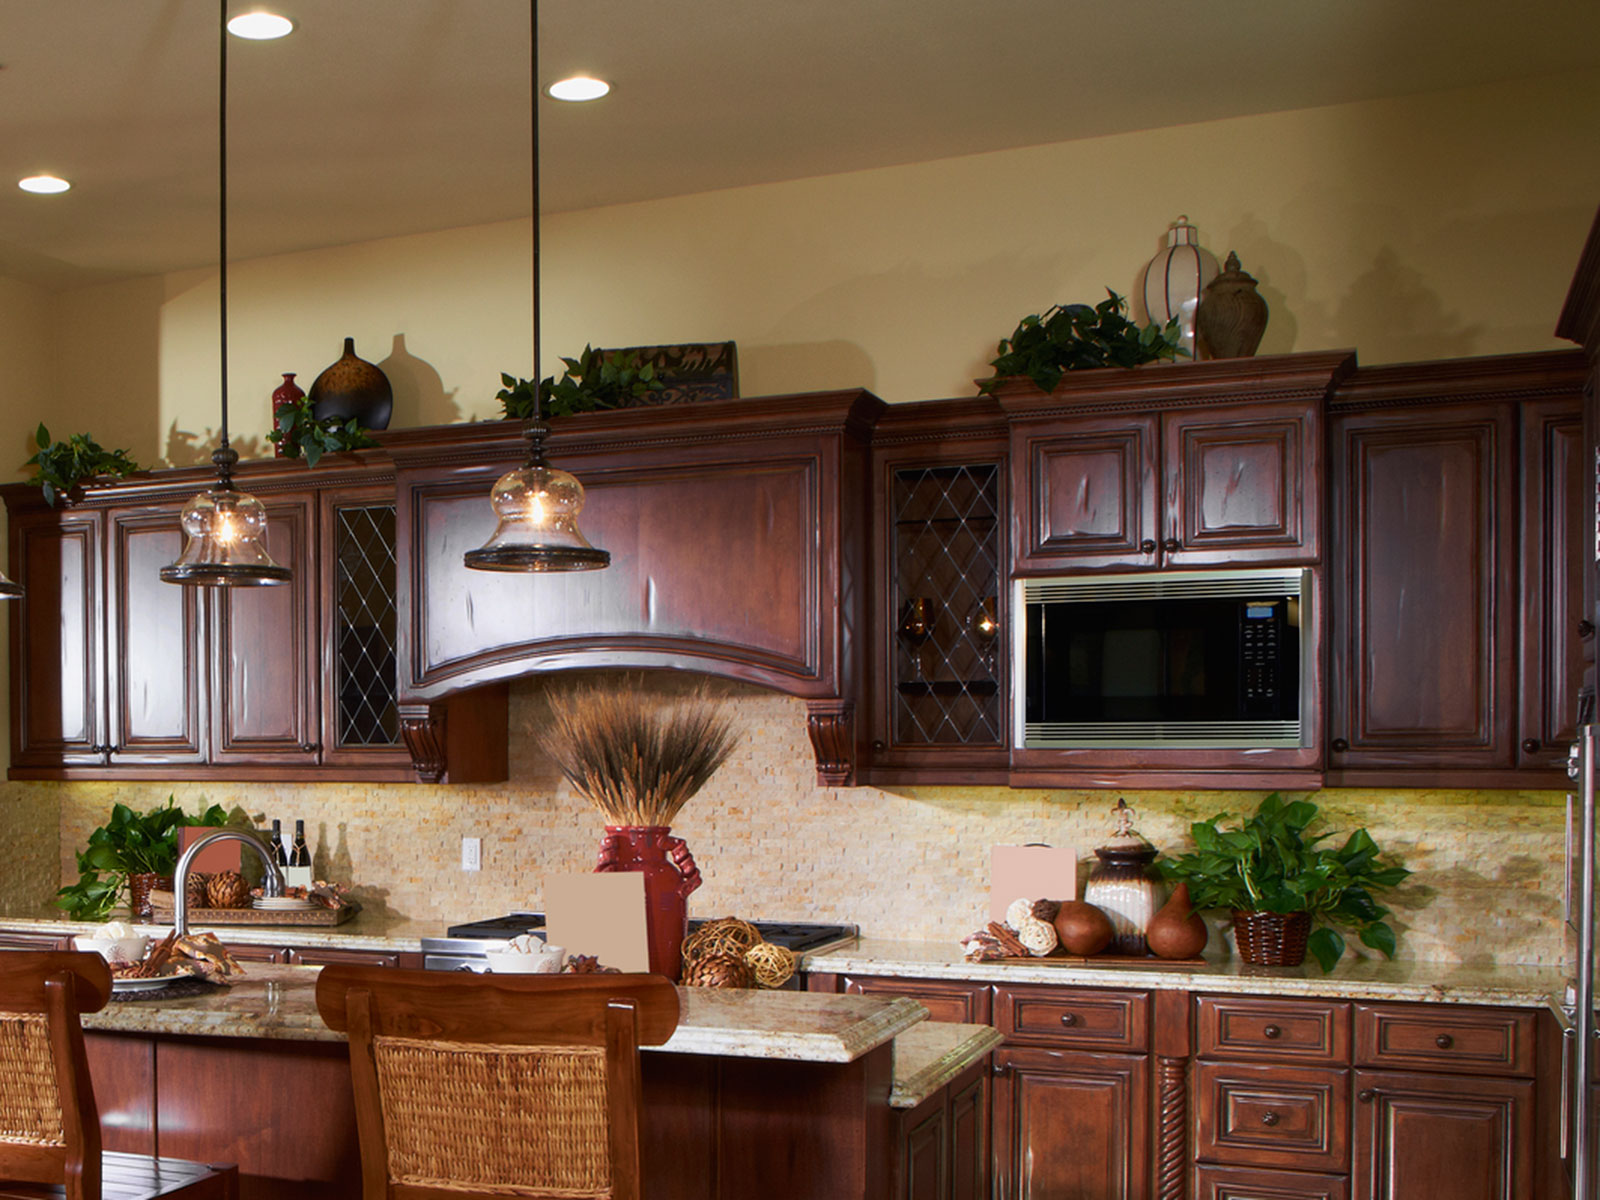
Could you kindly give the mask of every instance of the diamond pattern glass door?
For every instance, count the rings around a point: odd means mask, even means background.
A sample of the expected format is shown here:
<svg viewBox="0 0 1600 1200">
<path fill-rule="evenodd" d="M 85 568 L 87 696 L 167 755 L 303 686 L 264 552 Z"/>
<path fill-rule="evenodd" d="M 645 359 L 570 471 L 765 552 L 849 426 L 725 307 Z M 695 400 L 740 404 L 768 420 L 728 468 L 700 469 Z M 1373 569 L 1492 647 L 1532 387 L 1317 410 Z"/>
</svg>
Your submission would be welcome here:
<svg viewBox="0 0 1600 1200">
<path fill-rule="evenodd" d="M 892 594 L 894 619 L 892 725 L 897 745 L 931 745 L 993 746 L 1002 744 L 1001 698 L 1004 661 L 999 582 L 999 465 L 991 463 L 901 469 L 894 472 L 891 497 L 894 583 Z"/>
<path fill-rule="evenodd" d="M 391 505 L 336 507 L 335 548 L 338 724 L 338 742 L 341 747 L 396 746 L 401 739 L 397 703 L 397 643 L 395 507 Z"/>
</svg>

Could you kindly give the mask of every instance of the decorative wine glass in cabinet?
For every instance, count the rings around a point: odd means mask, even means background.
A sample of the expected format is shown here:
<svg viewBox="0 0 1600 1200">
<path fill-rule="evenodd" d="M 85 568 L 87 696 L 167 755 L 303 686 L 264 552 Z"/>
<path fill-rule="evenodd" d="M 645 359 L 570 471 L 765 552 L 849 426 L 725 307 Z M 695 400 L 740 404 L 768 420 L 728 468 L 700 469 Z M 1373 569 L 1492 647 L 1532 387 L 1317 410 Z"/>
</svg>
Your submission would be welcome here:
<svg viewBox="0 0 1600 1200">
<path fill-rule="evenodd" d="M 1003 743 L 1001 655 L 996 654 L 1003 619 L 999 604 L 999 464 L 983 463 L 899 468 L 893 472 L 891 484 L 892 611 L 897 621 L 892 648 L 891 730 L 896 744 L 904 746 L 997 746 Z"/>
</svg>

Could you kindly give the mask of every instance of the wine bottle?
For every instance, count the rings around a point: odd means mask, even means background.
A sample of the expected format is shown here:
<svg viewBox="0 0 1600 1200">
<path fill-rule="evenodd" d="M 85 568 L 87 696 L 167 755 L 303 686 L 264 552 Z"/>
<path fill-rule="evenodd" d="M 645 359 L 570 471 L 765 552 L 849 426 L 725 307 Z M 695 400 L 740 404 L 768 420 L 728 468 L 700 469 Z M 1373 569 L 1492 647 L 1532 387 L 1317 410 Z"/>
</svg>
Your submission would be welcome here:
<svg viewBox="0 0 1600 1200">
<path fill-rule="evenodd" d="M 305 839 L 304 820 L 296 820 L 294 837 L 287 864 L 292 867 L 303 867 L 309 869 L 312 864 L 310 852 Z"/>
<path fill-rule="evenodd" d="M 271 842 L 270 846 L 273 862 L 281 868 L 288 865 L 288 859 L 283 845 L 281 823 L 280 819 L 273 819 L 271 830 Z"/>
</svg>

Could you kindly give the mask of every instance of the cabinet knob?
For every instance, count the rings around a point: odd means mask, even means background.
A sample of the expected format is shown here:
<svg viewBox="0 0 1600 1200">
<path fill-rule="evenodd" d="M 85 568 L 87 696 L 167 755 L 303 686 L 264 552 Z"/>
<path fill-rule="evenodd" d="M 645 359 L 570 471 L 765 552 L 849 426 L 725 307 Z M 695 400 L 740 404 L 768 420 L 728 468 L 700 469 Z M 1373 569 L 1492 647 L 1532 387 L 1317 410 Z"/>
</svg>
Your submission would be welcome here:
<svg viewBox="0 0 1600 1200">
<path fill-rule="evenodd" d="M 1340 737 L 1335 737 L 1330 743 L 1331 749 L 1337 752 L 1342 753 L 1349 750 L 1350 745 L 1347 739 Z"/>
<path fill-rule="evenodd" d="M 880 739 L 875 739 L 871 744 L 873 751 L 881 751 L 885 749 L 885 742 Z"/>
<path fill-rule="evenodd" d="M 1526 753 L 1532 754 L 1539 750 L 1541 744 L 1538 739 L 1528 738 L 1521 741 L 1521 749 Z"/>
<path fill-rule="evenodd" d="M 1453 1038 L 1448 1034 L 1441 1033 L 1435 1039 L 1436 1046 L 1440 1049 L 1449 1049 L 1453 1044 Z"/>
<path fill-rule="evenodd" d="M 300 748 L 302 752 L 307 753 L 315 752 L 318 748 L 316 744 L 307 742 L 309 743 L 303 743 Z"/>
<path fill-rule="evenodd" d="M 1278 1125 L 1280 1118 L 1276 1112 L 1269 1110 L 1262 1115 L 1261 1122 L 1262 1126 L 1272 1127 Z"/>
<path fill-rule="evenodd" d="M 992 1073 L 995 1076 L 1002 1076 L 1010 1072 L 1012 1064 L 998 1061 L 993 1064 Z"/>
<path fill-rule="evenodd" d="M 1163 541 L 1162 546 L 1165 551 L 1170 553 L 1179 551 L 1181 548 L 1181 544 L 1177 538 L 1169 537 Z"/>
<path fill-rule="evenodd" d="M 1153 554 L 1157 548 L 1157 542 L 1153 539 L 1144 539 L 1140 544 L 1140 551 L 1145 554 Z"/>
<path fill-rule="evenodd" d="M 1060 1018 L 1061 1024 L 1068 1027 L 1074 1026 L 1078 1020 L 1075 1014 L 1071 1013 L 1063 1013 Z"/>
<path fill-rule="evenodd" d="M 1370 1103 L 1375 1099 L 1377 1094 L 1374 1089 L 1363 1089 L 1357 1093 L 1357 1100 L 1361 1103 L 1365 1104 Z"/>
<path fill-rule="evenodd" d="M 1595 631 L 1595 624 L 1586 618 L 1580 620 L 1577 624 L 1577 631 L 1580 638 L 1587 638 L 1592 636 Z"/>
<path fill-rule="evenodd" d="M 1276 1039 L 1280 1037 L 1282 1032 L 1280 1027 L 1274 1024 L 1268 1024 L 1263 1029 L 1263 1036 L 1269 1039 Z"/>
</svg>

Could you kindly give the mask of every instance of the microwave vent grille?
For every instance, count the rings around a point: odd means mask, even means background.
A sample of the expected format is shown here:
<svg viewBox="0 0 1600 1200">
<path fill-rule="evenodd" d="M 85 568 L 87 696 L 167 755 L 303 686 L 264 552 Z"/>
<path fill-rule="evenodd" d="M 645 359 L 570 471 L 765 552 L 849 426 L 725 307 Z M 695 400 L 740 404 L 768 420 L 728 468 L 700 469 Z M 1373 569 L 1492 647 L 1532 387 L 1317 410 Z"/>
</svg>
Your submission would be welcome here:
<svg viewBox="0 0 1600 1200">
<path fill-rule="evenodd" d="M 1300 596 L 1303 573 L 1299 568 L 1285 571 L 1235 572 L 1206 574 L 1081 577 L 1023 580 L 1024 603 L 1105 601 L 1130 601 L 1171 598 Z"/>
<path fill-rule="evenodd" d="M 1107 747 L 1157 747 L 1161 748 L 1298 747 L 1302 744 L 1299 720 L 1283 721 L 1155 722 L 1026 722 L 1024 744 L 1025 748 L 1056 749 Z"/>
</svg>

